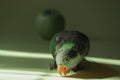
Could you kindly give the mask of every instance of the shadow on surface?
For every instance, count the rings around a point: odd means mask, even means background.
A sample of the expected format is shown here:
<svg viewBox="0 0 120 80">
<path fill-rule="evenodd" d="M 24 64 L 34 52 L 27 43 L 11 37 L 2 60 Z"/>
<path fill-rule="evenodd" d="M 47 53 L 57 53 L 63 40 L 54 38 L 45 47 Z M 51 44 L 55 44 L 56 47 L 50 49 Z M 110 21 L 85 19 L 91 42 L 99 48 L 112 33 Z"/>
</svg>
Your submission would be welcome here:
<svg viewBox="0 0 120 80">
<path fill-rule="evenodd" d="M 94 63 L 96 62 L 88 62 L 87 60 L 86 64 L 87 63 L 84 70 L 79 71 L 75 74 L 74 74 L 67 77 L 80 78 L 105 78 L 115 76 L 119 74 L 118 71 L 115 70 L 109 67 L 102 64 Z"/>
</svg>

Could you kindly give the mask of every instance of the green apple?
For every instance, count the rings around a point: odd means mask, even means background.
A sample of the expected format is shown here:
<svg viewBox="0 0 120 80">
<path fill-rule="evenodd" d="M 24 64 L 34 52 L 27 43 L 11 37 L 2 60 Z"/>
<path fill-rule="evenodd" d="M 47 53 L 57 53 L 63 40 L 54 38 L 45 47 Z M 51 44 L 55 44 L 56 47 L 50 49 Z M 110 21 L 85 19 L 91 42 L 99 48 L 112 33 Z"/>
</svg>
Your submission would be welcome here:
<svg viewBox="0 0 120 80">
<path fill-rule="evenodd" d="M 42 38 L 49 40 L 55 35 L 53 34 L 55 34 L 63 30 L 64 30 L 65 26 L 65 20 L 63 16 L 60 12 L 55 9 L 47 9 L 45 10 L 37 16 L 36 24 L 37 28 L 38 31 Z"/>
</svg>

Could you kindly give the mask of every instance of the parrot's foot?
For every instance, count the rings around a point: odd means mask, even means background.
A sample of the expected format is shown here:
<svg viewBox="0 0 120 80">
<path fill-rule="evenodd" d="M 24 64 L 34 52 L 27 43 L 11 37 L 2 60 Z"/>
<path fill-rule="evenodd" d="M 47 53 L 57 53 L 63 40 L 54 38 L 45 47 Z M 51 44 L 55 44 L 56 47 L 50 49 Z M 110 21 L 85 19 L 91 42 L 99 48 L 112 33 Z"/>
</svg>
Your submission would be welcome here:
<svg viewBox="0 0 120 80">
<path fill-rule="evenodd" d="M 50 68 L 50 70 L 52 70 L 57 69 L 57 65 L 55 61 L 54 62 L 49 64 Z"/>
</svg>

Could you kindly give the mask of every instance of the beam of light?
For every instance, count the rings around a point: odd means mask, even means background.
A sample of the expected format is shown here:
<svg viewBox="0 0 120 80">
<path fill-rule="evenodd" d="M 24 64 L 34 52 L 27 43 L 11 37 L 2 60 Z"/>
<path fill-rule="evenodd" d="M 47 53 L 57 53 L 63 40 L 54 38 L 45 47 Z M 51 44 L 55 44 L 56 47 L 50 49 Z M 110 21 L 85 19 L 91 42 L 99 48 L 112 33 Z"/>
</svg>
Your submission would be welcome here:
<svg viewBox="0 0 120 80">
<path fill-rule="evenodd" d="M 61 76 L 57 73 L 50 73 L 46 71 L 39 71 L 41 72 L 33 71 L 26 71 L 16 70 L 12 70 L 0 69 L 0 80 L 84 80 L 82 79 L 69 78 L 59 77 Z M 39 58 L 48 59 L 52 59 L 52 58 L 51 54 L 47 53 L 38 53 L 26 52 L 12 51 L 4 50 L 0 50 L 0 56 L 12 57 L 16 57 L 29 58 Z M 86 59 L 92 62 L 93 61 L 99 63 L 107 64 L 116 65 L 120 66 L 120 60 L 112 59 L 101 58 L 91 57 L 86 57 Z"/>
<path fill-rule="evenodd" d="M 35 58 L 42 59 L 40 58 L 45 59 L 52 59 L 52 55 L 49 53 L 38 53 L 26 52 L 12 51 L 4 50 L 0 50 L 0 56 L 14 57 L 18 57 L 27 58 Z M 93 61 L 99 63 L 108 64 L 112 65 L 116 65 L 120 66 L 120 60 L 114 59 L 101 58 L 93 57 L 87 57 L 85 58 L 89 61 Z"/>
<path fill-rule="evenodd" d="M 82 79 L 68 78 L 62 77 L 58 74 L 56 73 L 52 73 L 42 72 L 28 71 L 13 70 L 10 70 L 0 69 L 0 80 L 84 80 Z"/>
<path fill-rule="evenodd" d="M 52 55 L 48 53 L 38 53 L 26 52 L 22 52 L 14 51 L 0 50 L 0 56 L 14 57 L 18 57 L 27 58 L 41 58 L 48 59 L 52 59 Z"/>
<path fill-rule="evenodd" d="M 120 60 L 114 59 L 102 58 L 91 57 L 87 57 L 85 58 L 89 61 L 91 61 L 99 63 L 111 65 L 115 65 L 120 66 Z"/>
<path fill-rule="evenodd" d="M 12 74 L 4 73 L 0 73 L 0 80 L 35 80 L 39 78 L 39 76 L 35 76 L 27 75 L 23 74 L 25 75 L 21 74 Z"/>
<path fill-rule="evenodd" d="M 36 75 L 44 75 L 48 72 L 43 72 L 33 71 L 29 71 L 17 70 L 12 70 L 4 69 L 0 69 L 0 73 L 6 73 L 19 74 L 23 74 Z"/>
<path fill-rule="evenodd" d="M 46 73 L 42 72 L 37 72 L 27 71 L 13 70 L 0 69 L 0 80 L 35 80 L 39 78 L 39 75 L 44 74 Z"/>
</svg>

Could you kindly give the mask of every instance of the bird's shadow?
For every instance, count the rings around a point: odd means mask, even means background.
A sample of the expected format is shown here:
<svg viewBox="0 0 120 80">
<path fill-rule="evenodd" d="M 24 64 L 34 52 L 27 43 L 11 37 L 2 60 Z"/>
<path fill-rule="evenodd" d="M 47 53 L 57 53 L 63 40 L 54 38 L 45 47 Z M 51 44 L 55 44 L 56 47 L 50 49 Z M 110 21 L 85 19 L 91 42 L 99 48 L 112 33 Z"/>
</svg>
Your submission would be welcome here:
<svg viewBox="0 0 120 80">
<path fill-rule="evenodd" d="M 119 74 L 117 70 L 116 72 L 116 70 L 105 65 L 93 62 L 86 61 L 87 64 L 86 64 L 84 69 L 76 72 L 76 73 L 68 76 L 66 77 L 79 78 L 105 78 L 115 76 Z"/>
</svg>

